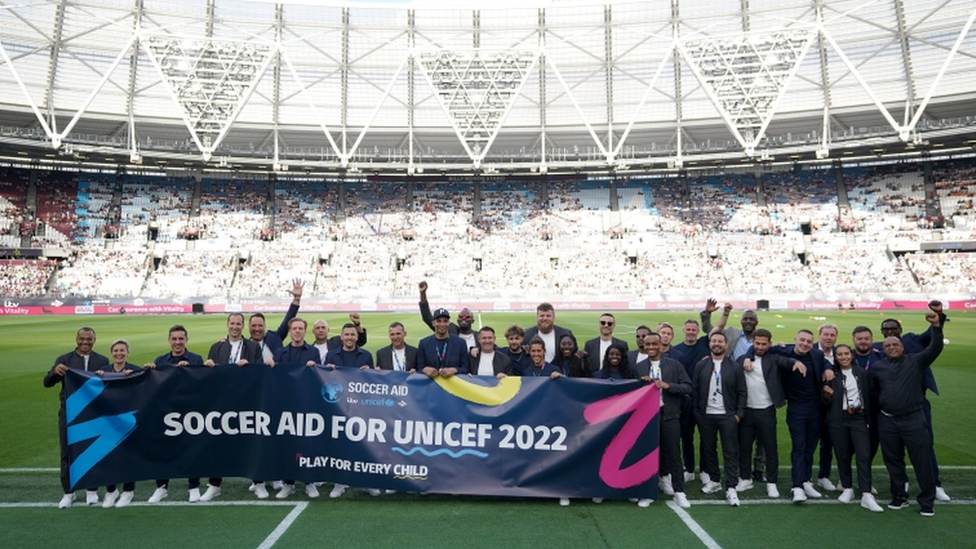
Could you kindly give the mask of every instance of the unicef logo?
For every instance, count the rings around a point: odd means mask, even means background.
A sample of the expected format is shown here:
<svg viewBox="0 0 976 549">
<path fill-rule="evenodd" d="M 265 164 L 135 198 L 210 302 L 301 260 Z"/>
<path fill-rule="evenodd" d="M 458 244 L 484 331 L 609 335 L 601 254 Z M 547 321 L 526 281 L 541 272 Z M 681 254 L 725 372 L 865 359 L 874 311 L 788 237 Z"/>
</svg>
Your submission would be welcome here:
<svg viewBox="0 0 976 549">
<path fill-rule="evenodd" d="M 338 402 L 343 392 L 343 387 L 339 384 L 327 384 L 322 386 L 321 393 L 322 397 L 325 401 L 333 404 Z"/>
</svg>

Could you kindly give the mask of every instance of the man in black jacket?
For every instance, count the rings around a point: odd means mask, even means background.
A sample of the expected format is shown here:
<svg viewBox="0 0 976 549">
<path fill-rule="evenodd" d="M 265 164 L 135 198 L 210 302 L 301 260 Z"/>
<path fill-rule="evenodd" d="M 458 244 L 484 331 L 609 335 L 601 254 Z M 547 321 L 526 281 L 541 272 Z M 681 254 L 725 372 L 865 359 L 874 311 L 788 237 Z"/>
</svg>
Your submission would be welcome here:
<svg viewBox="0 0 976 549">
<path fill-rule="evenodd" d="M 644 381 L 654 383 L 661 392 L 660 427 L 660 465 L 659 474 L 661 491 L 672 496 L 676 504 L 683 508 L 689 508 L 690 504 L 684 491 L 684 470 L 680 452 L 681 433 L 680 420 L 682 402 L 692 391 L 691 381 L 680 362 L 661 356 L 661 340 L 660 335 L 652 332 L 644 336 L 642 348 L 648 358 L 639 362 L 634 367 L 635 375 Z M 638 506 L 645 507 L 650 504 L 650 500 L 638 500 Z"/>
<path fill-rule="evenodd" d="M 63 490 L 63 496 L 59 503 L 59 508 L 69 508 L 75 497 L 70 485 L 69 472 L 66 411 L 65 413 L 65 393 L 63 383 L 63 378 L 69 369 L 75 369 L 93 372 L 97 370 L 106 368 L 109 364 L 108 358 L 93 351 L 96 338 L 95 330 L 88 327 L 82 327 L 76 334 L 76 349 L 60 356 L 55 359 L 54 365 L 44 377 L 43 381 L 44 387 L 50 388 L 60 383 L 61 387 L 59 394 L 60 405 L 58 417 L 58 424 L 60 448 L 60 478 Z M 93 505 L 98 503 L 97 491 L 88 490 L 87 505 Z"/>
<path fill-rule="evenodd" d="M 935 483 L 934 472 L 931 461 L 931 434 L 923 410 L 925 401 L 924 386 L 925 373 L 943 349 L 943 329 L 945 315 L 930 310 L 925 317 L 932 327 L 931 337 L 928 346 L 920 353 L 905 355 L 902 341 L 896 336 L 887 337 L 883 342 L 885 358 L 871 367 L 872 391 L 877 394 L 880 409 L 879 430 L 883 458 L 890 477 L 893 501 L 887 506 L 891 509 L 901 509 L 909 506 L 905 486 L 908 481 L 904 458 L 905 450 L 909 454 L 921 490 L 917 498 L 923 516 L 934 516 Z"/>
</svg>

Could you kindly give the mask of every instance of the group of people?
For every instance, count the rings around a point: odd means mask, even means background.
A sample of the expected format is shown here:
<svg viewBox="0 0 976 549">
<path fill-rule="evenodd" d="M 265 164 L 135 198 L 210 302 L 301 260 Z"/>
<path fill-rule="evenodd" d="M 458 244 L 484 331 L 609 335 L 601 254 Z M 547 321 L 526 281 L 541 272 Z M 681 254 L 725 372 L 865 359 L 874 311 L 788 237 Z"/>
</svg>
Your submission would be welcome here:
<svg viewBox="0 0 976 549">
<path fill-rule="evenodd" d="M 777 409 L 788 403 L 786 417 L 791 439 L 791 494 L 794 502 L 823 497 L 817 488 L 842 491 L 838 499 L 849 503 L 854 497 L 851 461 L 856 458 L 861 506 L 878 513 L 883 510 L 873 496 L 871 464 L 879 446 L 891 479 L 892 509 L 908 507 L 908 481 L 904 457 L 906 449 L 918 476 L 920 513 L 931 517 L 935 499 L 948 500 L 938 478 L 926 391 L 938 391 L 929 367 L 942 350 L 945 318 L 939 302 L 932 302 L 925 319 L 931 326 L 921 335 L 903 333 L 899 322 L 890 318 L 881 324 L 884 341 L 876 345 L 871 329 L 861 325 L 853 331 L 853 345 L 837 344 L 838 328 L 830 323 L 819 326 L 817 335 L 806 329 L 797 332 L 793 345 L 774 344 L 771 332 L 760 327 L 756 311 L 743 311 L 740 327 L 726 326 L 733 307 L 727 304 L 714 327 L 710 316 L 720 308 L 715 300 L 708 300 L 699 320 L 689 319 L 682 327 L 683 339 L 675 344 L 675 328 L 667 322 L 635 328 L 636 348 L 614 336 L 616 318 L 608 312 L 599 316 L 599 335 L 580 346 L 572 330 L 556 325 L 553 305 L 543 302 L 536 309 L 536 325 L 526 329 L 514 324 L 504 331 L 505 344 L 497 345 L 496 330 L 486 325 L 475 331 L 473 313 L 466 308 L 458 312 L 454 323 L 446 308 L 430 309 L 426 282 L 420 282 L 420 315 L 433 332 L 415 347 L 406 343 L 407 330 L 400 321 L 388 325 L 389 344 L 373 354 L 363 348 L 368 338 L 356 312 L 331 339 L 324 319 L 313 322 L 313 343 L 306 342 L 308 322 L 297 316 L 304 284 L 297 279 L 290 290 L 293 300 L 278 331 L 269 331 L 260 312 L 247 319 L 249 338 L 244 335 L 245 315 L 232 312 L 227 318 L 227 336 L 214 343 L 205 357 L 187 350 L 188 332 L 181 324 L 169 328 L 169 351 L 142 368 L 286 363 L 319 366 L 402 371 L 431 377 L 480 376 L 583 377 L 620 380 L 638 379 L 660 388 L 660 490 L 683 508 L 691 507 L 684 486 L 695 480 L 695 458 L 700 457 L 701 492 L 711 494 L 724 489 L 729 505 L 739 506 L 738 493 L 765 481 L 768 497 L 778 498 Z M 43 381 L 47 388 L 58 384 L 70 367 L 100 374 L 111 372 L 127 375 L 141 368 L 128 362 L 129 346 L 124 339 L 110 345 L 111 359 L 94 352 L 95 332 L 89 327 L 78 330 L 75 350 L 59 357 Z M 75 498 L 69 483 L 63 389 L 59 423 L 63 495 L 59 507 L 69 507 Z M 189 501 L 209 501 L 221 494 L 221 478 L 210 478 L 203 493 L 198 479 L 189 479 Z M 125 506 L 132 502 L 134 484 L 128 483 L 119 494 L 115 486 L 107 486 L 103 506 Z M 277 498 L 286 498 L 296 491 L 294 480 L 276 481 Z M 169 479 L 160 479 L 149 503 L 168 497 Z M 270 497 L 264 480 L 253 480 L 250 490 L 260 499 Z M 840 488 L 829 481 L 831 456 L 836 456 Z M 821 466 L 816 487 L 813 480 L 814 453 L 821 446 Z M 99 504 L 97 486 L 87 489 L 87 504 Z M 348 486 L 335 484 L 329 497 L 340 498 Z M 308 497 L 318 497 L 318 482 L 305 485 Z M 724 464 L 724 484 L 719 466 L 719 438 Z M 695 455 L 694 430 L 700 437 L 699 456 Z M 651 499 L 639 499 L 638 506 L 649 506 Z"/>
</svg>

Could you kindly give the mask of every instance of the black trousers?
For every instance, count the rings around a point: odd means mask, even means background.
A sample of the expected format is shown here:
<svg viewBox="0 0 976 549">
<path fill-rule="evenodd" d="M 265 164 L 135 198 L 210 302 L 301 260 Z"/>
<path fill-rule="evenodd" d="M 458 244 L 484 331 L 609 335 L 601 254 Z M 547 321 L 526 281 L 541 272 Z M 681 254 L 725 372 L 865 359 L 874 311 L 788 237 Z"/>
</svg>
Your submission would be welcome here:
<svg viewBox="0 0 976 549">
<path fill-rule="evenodd" d="M 69 494 L 73 492 L 70 485 L 69 470 L 69 464 L 66 421 L 65 410 L 63 402 L 58 415 L 58 425 L 60 452 L 60 480 L 64 494 Z"/>
<path fill-rule="evenodd" d="M 699 430 L 701 454 L 701 470 L 708 474 L 713 483 L 721 480 L 719 469 L 717 444 L 719 435 L 721 436 L 726 488 L 735 488 L 738 483 L 739 463 L 739 456 L 738 425 L 733 414 L 698 414 L 696 416 Z"/>
<path fill-rule="evenodd" d="M 840 423 L 829 427 L 837 462 L 841 485 L 845 488 L 853 488 L 853 476 L 851 463 L 852 457 L 856 458 L 858 483 L 857 488 L 862 493 L 870 493 L 872 482 L 871 463 L 872 465 L 870 438 L 866 415 L 863 411 L 855 414 L 843 413 Z"/>
<path fill-rule="evenodd" d="M 821 424 L 821 428 L 819 448 L 819 461 L 818 478 L 829 478 L 831 474 L 831 469 L 833 452 L 832 432 L 822 417 Z"/>
<path fill-rule="evenodd" d="M 694 473 L 696 460 L 695 454 L 694 435 L 696 423 L 694 407 L 691 398 L 684 397 L 682 401 L 682 407 L 680 419 L 680 431 L 684 470 L 689 472 Z"/>
<path fill-rule="evenodd" d="M 744 416 L 738 425 L 739 441 L 739 476 L 743 479 L 752 479 L 752 472 L 750 468 L 753 462 L 751 454 L 754 442 L 767 457 L 766 464 L 765 479 L 767 483 L 776 483 L 778 479 L 778 448 L 776 434 L 776 426 L 777 422 L 775 405 L 764 409 L 756 409 L 746 408 Z"/>
<path fill-rule="evenodd" d="M 660 423 L 660 461 L 659 475 L 670 475 L 673 488 L 675 492 L 684 492 L 684 469 L 681 457 L 681 421 L 678 417 L 669 419 L 662 419 Z"/>
<path fill-rule="evenodd" d="M 130 492 L 134 491 L 135 487 L 135 483 L 133 482 L 123 483 L 123 492 Z M 106 487 L 106 493 L 110 493 L 116 491 L 116 486 L 117 485 L 113 484 Z"/>
<path fill-rule="evenodd" d="M 899 416 L 889 416 L 882 413 L 879 417 L 879 434 L 883 459 L 889 474 L 892 497 L 897 498 L 907 498 L 905 484 L 909 481 L 904 456 L 906 449 L 911 460 L 920 489 L 917 500 L 922 509 L 932 509 L 935 495 L 935 477 L 931 459 L 931 436 L 928 423 L 922 410 Z"/>
</svg>

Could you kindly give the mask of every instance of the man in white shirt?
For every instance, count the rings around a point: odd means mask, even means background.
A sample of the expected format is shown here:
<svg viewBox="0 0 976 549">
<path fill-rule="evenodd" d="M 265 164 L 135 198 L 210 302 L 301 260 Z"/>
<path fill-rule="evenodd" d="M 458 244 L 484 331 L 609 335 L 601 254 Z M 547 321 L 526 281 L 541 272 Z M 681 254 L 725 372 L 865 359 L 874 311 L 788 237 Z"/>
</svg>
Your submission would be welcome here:
<svg viewBox="0 0 976 549">
<path fill-rule="evenodd" d="M 403 324 L 399 322 L 393 322 L 389 327 L 388 333 L 391 345 L 378 350 L 376 354 L 376 370 L 382 370 L 403 371 L 411 373 L 415 373 L 415 367 L 417 348 L 406 344 L 405 339 L 407 332 Z"/>
<path fill-rule="evenodd" d="M 583 352 L 581 356 L 587 360 L 591 372 L 598 372 L 602 367 L 604 357 L 607 350 L 612 344 L 617 343 L 629 352 L 629 348 L 626 342 L 612 336 L 615 328 L 615 317 L 609 313 L 603 313 L 599 319 L 599 337 L 586 341 L 584 345 Z"/>
<path fill-rule="evenodd" d="M 537 307 L 537 325 L 526 330 L 524 336 L 524 342 L 530 342 L 536 336 L 543 340 L 545 347 L 545 362 L 552 362 L 558 349 L 558 343 L 564 335 L 573 335 L 572 331 L 554 324 L 555 316 L 554 308 L 550 303 L 544 302 Z"/>
<path fill-rule="evenodd" d="M 834 450 L 830 430 L 825 421 L 821 421 L 821 437 L 819 447 L 819 454 L 818 485 L 828 491 L 833 491 L 837 489 L 830 479 Z M 834 347 L 838 334 L 838 328 L 835 324 L 825 323 L 818 328 L 818 343 L 813 347 L 824 353 L 824 359 L 832 366 L 834 362 Z M 826 414 L 826 405 L 823 413 Z"/>
</svg>

